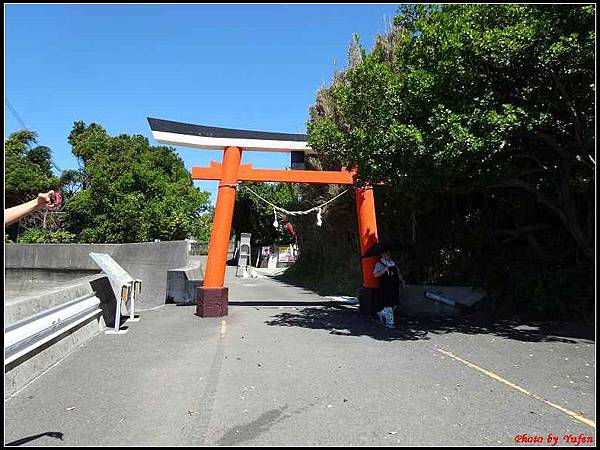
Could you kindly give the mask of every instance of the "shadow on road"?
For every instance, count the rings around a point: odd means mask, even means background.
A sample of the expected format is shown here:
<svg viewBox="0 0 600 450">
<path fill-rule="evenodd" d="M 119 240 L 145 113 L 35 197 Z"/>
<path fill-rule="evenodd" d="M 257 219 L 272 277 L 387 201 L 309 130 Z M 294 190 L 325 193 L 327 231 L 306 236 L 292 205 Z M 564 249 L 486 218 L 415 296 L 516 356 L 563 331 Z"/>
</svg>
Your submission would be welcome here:
<svg viewBox="0 0 600 450">
<path fill-rule="evenodd" d="M 281 312 L 265 323 L 271 326 L 296 327 L 312 329 L 328 330 L 332 334 L 346 336 L 367 336 L 377 340 L 389 341 L 404 340 L 429 340 L 431 334 L 437 335 L 456 332 L 466 334 L 487 334 L 513 340 L 528 342 L 556 342 L 576 344 L 580 340 L 595 341 L 594 329 L 571 323 L 539 323 L 502 320 L 484 320 L 476 318 L 450 318 L 446 319 L 397 317 L 395 329 L 387 329 L 378 324 L 371 322 L 368 317 L 359 314 L 355 308 L 327 307 L 306 308 L 293 312 Z"/>
<path fill-rule="evenodd" d="M 333 307 L 341 303 L 340 302 L 332 301 L 305 301 L 283 300 L 237 300 L 233 301 L 230 301 L 227 303 L 231 306 L 257 306 L 272 307 L 283 306 L 292 307 L 296 306 L 300 307 L 315 306 L 326 306 Z"/>
<path fill-rule="evenodd" d="M 229 446 L 236 445 L 249 440 L 253 440 L 268 430 L 279 421 L 281 421 L 283 412 L 287 409 L 287 404 L 286 406 L 268 411 L 264 413 L 256 419 L 248 424 L 230 429 L 216 442 L 216 445 L 221 446 Z"/>
<path fill-rule="evenodd" d="M 302 414 L 309 409 L 315 406 L 314 402 L 300 407 L 289 409 L 289 405 L 267 411 L 254 420 L 247 424 L 238 426 L 228 430 L 222 436 L 215 444 L 218 446 L 236 446 L 243 442 L 253 440 L 268 431 L 275 425 L 291 418 L 294 416 Z"/>
<path fill-rule="evenodd" d="M 63 440 L 64 434 L 60 432 L 45 432 L 36 435 L 30 436 L 13 441 L 4 445 L 7 446 L 19 446 L 33 441 L 45 436 L 52 437 L 58 439 Z"/>
</svg>

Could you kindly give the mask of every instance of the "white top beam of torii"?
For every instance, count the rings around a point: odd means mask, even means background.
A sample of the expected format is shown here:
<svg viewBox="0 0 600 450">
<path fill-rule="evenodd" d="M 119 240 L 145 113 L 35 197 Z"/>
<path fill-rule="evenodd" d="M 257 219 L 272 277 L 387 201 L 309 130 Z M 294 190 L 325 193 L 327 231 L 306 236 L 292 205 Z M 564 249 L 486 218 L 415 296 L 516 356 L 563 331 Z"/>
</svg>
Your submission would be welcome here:
<svg viewBox="0 0 600 450">
<path fill-rule="evenodd" d="M 170 145 L 207 149 L 223 149 L 227 147 L 238 147 L 244 150 L 279 152 L 294 152 L 299 151 L 308 154 L 316 153 L 307 145 L 307 136 L 303 134 L 281 133 L 223 128 L 191 124 L 152 118 L 147 118 L 155 140 L 160 143 Z"/>
</svg>

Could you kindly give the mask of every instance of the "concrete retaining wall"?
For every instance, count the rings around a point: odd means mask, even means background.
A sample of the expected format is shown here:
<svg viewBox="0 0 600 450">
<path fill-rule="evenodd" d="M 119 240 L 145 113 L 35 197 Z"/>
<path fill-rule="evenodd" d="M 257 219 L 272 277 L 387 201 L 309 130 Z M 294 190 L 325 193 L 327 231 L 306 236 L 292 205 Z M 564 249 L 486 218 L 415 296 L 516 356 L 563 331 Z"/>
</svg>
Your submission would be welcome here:
<svg viewBox="0 0 600 450">
<path fill-rule="evenodd" d="M 140 301 L 135 307 L 141 311 L 164 304 L 167 296 L 167 270 L 189 266 L 188 241 L 171 241 L 169 242 L 157 242 L 122 244 L 5 244 L 5 268 L 12 272 L 16 269 L 35 269 L 36 274 L 40 275 L 40 269 L 48 270 L 48 277 L 54 271 L 99 271 L 98 267 L 89 256 L 89 252 L 104 253 L 109 254 L 118 263 L 134 278 L 142 279 L 142 290 Z"/>
<path fill-rule="evenodd" d="M 92 294 L 95 292 L 91 284 L 101 278 L 105 278 L 107 276 L 100 274 L 79 278 L 70 282 L 61 283 L 44 289 L 25 291 L 18 295 L 16 291 L 10 291 L 8 296 L 5 291 L 4 302 L 4 319 L 7 326 L 37 314 L 88 294 Z M 106 301 L 115 303 L 114 296 Z"/>
<path fill-rule="evenodd" d="M 486 298 L 486 293 L 480 289 L 470 287 L 450 286 L 411 285 L 401 291 L 400 300 L 398 311 L 403 315 L 411 317 L 459 317 L 466 311 L 472 311 L 476 309 L 482 300 Z M 453 307 L 443 303 L 434 301 L 424 296 L 427 291 L 435 292 L 439 293 L 448 299 L 456 302 L 457 306 Z"/>
<path fill-rule="evenodd" d="M 35 350 L 34 354 L 29 354 L 25 357 L 15 361 L 5 366 L 4 393 L 4 398 L 6 399 L 13 395 L 42 375 L 52 367 L 70 355 L 79 347 L 83 345 L 92 339 L 99 333 L 102 328 L 100 317 L 93 317 L 81 324 Z"/>
<path fill-rule="evenodd" d="M 141 311 L 164 304 L 167 297 L 167 275 L 171 269 L 182 268 L 180 273 L 185 279 L 181 281 L 179 294 L 191 296 L 198 280 L 191 281 L 192 277 L 202 276 L 200 263 L 190 266 L 187 241 L 121 244 L 5 244 L 5 281 L 4 303 L 5 323 L 11 324 L 89 293 L 94 293 L 100 301 L 101 316 L 90 319 L 22 357 L 5 366 L 5 398 L 17 392 L 99 333 L 105 327 L 114 327 L 114 317 L 116 309 L 116 302 L 109 280 L 89 256 L 90 252 L 110 254 L 132 277 L 142 279 L 142 293 L 135 309 Z"/>
<path fill-rule="evenodd" d="M 95 275 L 100 273 L 100 269 L 94 270 L 45 269 L 15 268 L 5 268 L 4 274 L 5 276 L 5 295 L 8 291 L 21 292 L 39 290 L 52 285 L 71 282 L 84 277 Z"/>
<path fill-rule="evenodd" d="M 200 256 L 190 256 L 190 262 L 189 266 L 169 270 L 167 273 L 167 302 L 181 304 L 196 304 L 196 299 L 197 289 L 202 286 L 206 264 L 207 256 L 202 255 Z"/>
<path fill-rule="evenodd" d="M 74 328 L 58 336 L 29 353 L 5 365 L 5 398 L 9 397 L 23 388 L 98 334 L 105 326 L 103 318 L 99 315 L 91 318 Z M 95 294 L 104 304 L 103 309 L 112 307 L 114 316 L 115 301 L 111 291 L 102 292 L 93 288 L 91 284 L 108 277 L 100 274 L 78 278 L 69 282 L 64 282 L 46 289 L 27 291 L 18 296 L 16 291 L 12 291 L 10 296 L 4 296 L 4 319 L 6 325 L 10 325 L 88 294 Z M 16 271 L 19 269 L 10 269 Z"/>
</svg>

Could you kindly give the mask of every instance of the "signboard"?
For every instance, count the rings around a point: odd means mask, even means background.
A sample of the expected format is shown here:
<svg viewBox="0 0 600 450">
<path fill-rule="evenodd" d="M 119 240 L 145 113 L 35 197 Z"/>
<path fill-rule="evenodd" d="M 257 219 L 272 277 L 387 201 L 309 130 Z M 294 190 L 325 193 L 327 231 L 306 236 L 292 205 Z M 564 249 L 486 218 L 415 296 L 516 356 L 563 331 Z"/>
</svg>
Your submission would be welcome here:
<svg viewBox="0 0 600 450">
<path fill-rule="evenodd" d="M 260 249 L 260 254 L 257 262 L 257 267 L 259 266 L 265 268 L 276 268 L 277 264 L 277 255 L 275 251 L 273 246 L 262 246 Z M 260 261 L 260 264 L 258 264 L 258 261 Z"/>
<path fill-rule="evenodd" d="M 89 253 L 90 256 L 94 261 L 109 277 L 117 280 L 123 284 L 133 281 L 133 278 L 117 263 L 114 260 L 111 256 L 107 254 L 95 253 Z"/>
<path fill-rule="evenodd" d="M 294 253 L 292 246 L 278 246 L 278 262 L 287 263 L 295 262 L 296 259 Z"/>
<path fill-rule="evenodd" d="M 116 303 L 115 314 L 114 330 L 107 330 L 106 334 L 117 334 L 126 333 L 127 330 L 120 330 L 121 310 L 121 302 L 130 304 L 128 322 L 136 322 L 140 319 L 135 317 L 135 302 L 136 298 L 141 292 L 141 280 L 134 280 L 109 254 L 93 253 L 88 254 L 92 259 L 102 270 L 107 275 L 115 296 Z"/>
</svg>

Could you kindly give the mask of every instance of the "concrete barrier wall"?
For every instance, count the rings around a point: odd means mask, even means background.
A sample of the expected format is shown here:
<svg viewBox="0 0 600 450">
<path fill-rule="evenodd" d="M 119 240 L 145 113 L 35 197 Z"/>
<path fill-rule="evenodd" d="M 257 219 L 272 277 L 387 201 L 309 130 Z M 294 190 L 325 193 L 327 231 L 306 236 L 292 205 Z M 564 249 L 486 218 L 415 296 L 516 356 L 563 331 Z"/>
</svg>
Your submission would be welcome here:
<svg viewBox="0 0 600 450">
<path fill-rule="evenodd" d="M 188 266 L 169 270 L 167 273 L 167 302 L 171 303 L 186 304 L 196 304 L 196 299 L 197 289 L 202 286 L 205 270 L 207 260 L 207 256 L 201 255 L 192 255 Z"/>
<path fill-rule="evenodd" d="M 99 334 L 102 328 L 97 317 L 92 317 L 83 323 L 50 341 L 44 344 L 32 353 L 5 366 L 4 387 L 4 396 L 5 400 L 22 389 L 37 378 L 41 376 L 52 367 L 74 352 L 79 347 L 92 339 Z"/>
<path fill-rule="evenodd" d="M 139 303 L 135 307 L 141 311 L 164 304 L 166 299 L 167 283 L 167 270 L 188 266 L 189 261 L 187 241 L 171 241 L 169 242 L 157 242 L 122 244 L 5 244 L 5 267 L 10 270 L 19 269 L 45 269 L 49 271 L 80 270 L 100 270 L 89 256 L 89 252 L 104 253 L 109 254 L 118 263 L 134 278 L 142 279 L 142 291 Z"/>
<path fill-rule="evenodd" d="M 5 365 L 5 399 L 16 393 L 72 353 L 80 346 L 92 339 L 104 328 L 105 321 L 101 315 L 97 315 L 56 337 L 30 352 Z M 107 280 L 106 275 L 97 274 L 59 283 L 47 283 L 52 287 L 45 289 L 24 290 L 20 296 L 18 289 L 9 292 L 5 291 L 4 302 L 4 318 L 6 327 L 86 295 L 94 295 L 102 302 L 101 307 L 103 311 L 112 308 L 112 318 L 116 307 L 114 296 L 111 291 L 94 289 L 92 284 L 99 280 Z M 26 271 L 50 272 L 45 269 L 21 269 Z M 38 284 L 34 281 L 22 280 L 23 283 Z M 21 270 L 13 268 L 8 270 L 16 273 Z M 82 271 L 72 271 L 80 275 Z"/>
<path fill-rule="evenodd" d="M 93 270 L 67 269 L 52 269 L 26 268 L 5 268 L 5 291 L 10 290 L 21 291 L 15 286 L 22 285 L 32 285 L 32 286 L 52 283 L 52 284 L 72 281 L 84 277 L 100 273 L 99 269 Z"/>
</svg>

